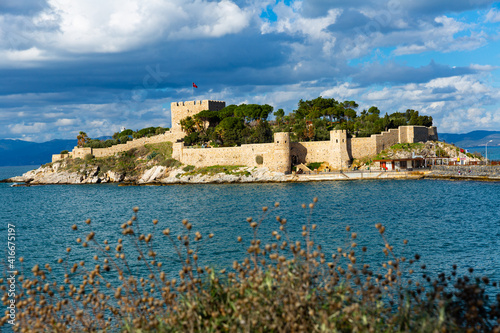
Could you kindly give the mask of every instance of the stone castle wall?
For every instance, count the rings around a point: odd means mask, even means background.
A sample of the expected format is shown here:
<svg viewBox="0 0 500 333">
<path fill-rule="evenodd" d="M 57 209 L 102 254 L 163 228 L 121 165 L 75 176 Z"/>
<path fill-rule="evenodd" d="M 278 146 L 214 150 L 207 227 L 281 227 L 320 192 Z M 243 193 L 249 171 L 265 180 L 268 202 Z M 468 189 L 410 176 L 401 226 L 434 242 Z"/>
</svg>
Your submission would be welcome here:
<svg viewBox="0 0 500 333">
<path fill-rule="evenodd" d="M 181 120 L 189 116 L 193 116 L 198 113 L 205 110 L 215 111 L 219 111 L 225 107 L 225 101 L 220 101 L 205 100 L 201 101 L 197 101 L 175 102 L 171 103 L 171 120 L 172 124 L 171 129 L 174 132 L 182 132 L 180 124 Z"/>
<path fill-rule="evenodd" d="M 66 158 L 83 158 L 88 154 L 94 155 L 96 157 L 104 157 L 111 156 L 124 151 L 127 151 L 133 148 L 138 148 L 146 144 L 166 142 L 175 142 L 185 136 L 180 127 L 180 120 L 188 116 L 191 116 L 205 110 L 219 111 L 225 107 L 225 102 L 219 101 L 204 100 L 202 101 L 195 101 L 177 102 L 171 103 L 171 114 L 172 126 L 171 130 L 162 134 L 150 137 L 134 139 L 125 143 L 116 145 L 106 148 L 88 148 L 76 147 L 68 154 L 56 154 L 52 155 L 52 162 L 54 162 Z"/>
<path fill-rule="evenodd" d="M 367 156 L 375 155 L 377 146 L 376 142 L 374 137 L 363 137 L 361 138 L 353 138 L 349 139 L 351 150 L 351 157 L 358 159 Z"/>
<path fill-rule="evenodd" d="M 175 143 L 173 146 L 173 158 L 178 159 L 181 163 L 198 167 L 205 167 L 215 165 L 226 165 L 256 167 L 265 167 L 273 171 L 284 172 L 289 172 L 291 167 L 290 148 L 289 133 L 276 133 L 274 136 L 274 143 L 256 144 L 248 144 L 237 147 L 207 148 L 194 148 L 184 147 L 183 143 Z M 262 164 L 258 163 L 261 157 Z"/>
<path fill-rule="evenodd" d="M 323 161 L 324 157 L 328 155 L 331 149 L 330 145 L 330 141 L 319 141 L 315 142 L 295 142 L 291 143 L 291 158 L 294 164 L 305 163 L 311 163 L 321 161 Z"/>
<path fill-rule="evenodd" d="M 404 126 L 364 138 L 348 138 L 345 130 L 334 130 L 330 132 L 330 140 L 318 142 L 290 142 L 290 133 L 274 133 L 274 143 L 243 145 L 239 147 L 209 148 L 189 148 L 179 141 L 185 136 L 180 127 L 180 120 L 188 116 L 192 116 L 204 110 L 222 110 L 225 106 L 225 102 L 204 100 L 203 101 L 176 102 L 171 104 L 172 127 L 170 131 L 152 137 L 135 139 L 123 144 L 116 145 L 108 148 L 82 148 L 76 147 L 68 154 L 53 154 L 52 162 L 70 157 L 83 158 L 89 154 L 99 157 L 106 157 L 148 144 L 166 142 L 173 142 L 173 153 L 172 157 L 184 164 L 202 167 L 217 165 L 239 165 L 251 167 L 266 167 L 272 171 L 289 172 L 292 164 L 319 162 L 329 162 L 331 169 L 342 169 L 348 167 L 353 158 L 360 158 L 374 155 L 397 143 L 412 143 L 438 139 L 436 127 L 412 126 Z"/>
</svg>

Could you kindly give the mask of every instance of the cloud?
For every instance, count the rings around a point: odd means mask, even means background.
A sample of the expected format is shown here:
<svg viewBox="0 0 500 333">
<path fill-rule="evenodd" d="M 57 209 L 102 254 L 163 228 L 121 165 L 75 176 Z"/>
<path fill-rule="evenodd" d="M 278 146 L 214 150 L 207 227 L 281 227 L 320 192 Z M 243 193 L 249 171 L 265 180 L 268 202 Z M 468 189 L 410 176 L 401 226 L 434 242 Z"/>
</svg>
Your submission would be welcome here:
<svg viewBox="0 0 500 333">
<path fill-rule="evenodd" d="M 500 68 L 499 66 L 487 65 L 472 64 L 469 66 L 472 70 L 479 71 L 486 71 L 490 72 L 494 70 L 496 70 Z"/>
<path fill-rule="evenodd" d="M 402 45 L 397 47 L 394 51 L 394 55 L 416 54 L 431 51 L 437 51 L 448 52 L 462 50 L 472 50 L 484 45 L 486 41 L 485 37 L 483 33 L 471 33 L 469 36 L 455 37 L 457 33 L 470 29 L 470 25 L 465 24 L 447 16 L 435 17 L 434 22 L 422 22 L 419 27 L 417 34 L 406 34 L 407 41 Z"/>
<path fill-rule="evenodd" d="M 49 7 L 33 19 L 37 25 L 57 23 L 57 30 L 47 32 L 42 35 L 45 40 L 44 45 L 74 53 L 86 53 L 90 52 L 107 53 L 114 53 L 128 50 L 162 40 L 171 40 L 222 37 L 227 34 L 237 33 L 248 26 L 250 17 L 249 13 L 241 9 L 235 4 L 228 0 L 217 2 L 194 0 L 189 1 L 179 0 L 157 1 L 122 0 L 110 0 L 105 2 L 97 0 L 80 1 L 64 0 L 48 0 Z"/>
<path fill-rule="evenodd" d="M 3 0 L 0 3 L 0 13 L 6 13 L 16 15 L 31 15 L 36 13 L 42 10 L 48 6 L 45 0 L 25 0 L 21 1 L 15 0 Z"/>
<path fill-rule="evenodd" d="M 63 119 L 58 119 L 55 123 L 56 126 L 67 126 L 72 125 L 78 122 L 77 121 L 76 119 L 61 118 Z"/>
<path fill-rule="evenodd" d="M 469 74 L 475 73 L 474 68 L 460 67 L 455 67 L 455 68 L 444 65 L 438 64 L 432 61 L 426 66 L 414 67 L 402 65 L 392 61 L 383 64 L 378 62 L 370 63 L 362 67 L 353 77 L 354 80 L 359 83 L 364 85 L 386 83 L 419 83 L 426 82 L 437 77 L 446 77 Z"/>
<path fill-rule="evenodd" d="M 15 134 L 28 134 L 39 133 L 46 129 L 48 124 L 39 122 L 29 124 L 25 124 L 24 122 L 21 123 L 8 125 L 9 130 L 10 128 L 10 133 Z"/>
<path fill-rule="evenodd" d="M 500 11 L 496 8 L 491 8 L 486 15 L 485 19 L 487 22 L 491 22 L 495 23 L 500 22 Z"/>
<path fill-rule="evenodd" d="M 138 128 L 156 125 L 169 126 L 169 102 L 194 99 L 216 99 L 234 103 L 267 103 L 288 112 L 296 108 L 299 99 L 310 99 L 320 96 L 358 101 L 362 108 L 376 105 L 388 112 L 413 108 L 431 114 L 442 129 L 454 130 L 462 115 L 464 128 L 500 128 L 498 117 L 498 64 L 492 56 L 500 52 L 494 25 L 498 9 L 491 9 L 492 1 L 476 0 L 403 2 L 398 0 L 354 0 L 350 2 L 335 0 L 280 1 L 216 0 L 111 0 L 107 1 L 27 0 L 33 9 L 23 7 L 20 2 L 5 0 L 0 5 L 0 136 L 24 135 L 37 140 L 52 138 L 74 138 L 81 129 L 93 137 L 111 134 L 122 126 Z M 200 87 L 194 91 L 191 87 L 193 81 Z M 40 132 L 22 133 L 23 128 Z"/>
</svg>

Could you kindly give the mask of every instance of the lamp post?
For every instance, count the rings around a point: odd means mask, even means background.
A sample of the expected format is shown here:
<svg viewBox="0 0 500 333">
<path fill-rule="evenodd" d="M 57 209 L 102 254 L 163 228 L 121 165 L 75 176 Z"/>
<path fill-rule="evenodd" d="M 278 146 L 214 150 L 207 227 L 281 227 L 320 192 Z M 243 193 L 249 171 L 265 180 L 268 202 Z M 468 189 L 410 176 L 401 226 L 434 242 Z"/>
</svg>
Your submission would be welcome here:
<svg viewBox="0 0 500 333">
<path fill-rule="evenodd" d="M 488 158 L 487 147 L 488 143 L 492 142 L 494 140 L 490 140 L 486 143 L 485 147 L 486 145 L 486 165 L 488 165 Z"/>
</svg>

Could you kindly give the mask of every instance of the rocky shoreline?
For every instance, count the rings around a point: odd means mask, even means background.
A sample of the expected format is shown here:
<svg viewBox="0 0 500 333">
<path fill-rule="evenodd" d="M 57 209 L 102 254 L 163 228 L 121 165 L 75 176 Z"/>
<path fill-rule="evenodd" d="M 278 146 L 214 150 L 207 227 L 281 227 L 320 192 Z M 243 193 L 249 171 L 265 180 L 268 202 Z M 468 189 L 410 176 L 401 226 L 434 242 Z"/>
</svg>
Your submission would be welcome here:
<svg viewBox="0 0 500 333">
<path fill-rule="evenodd" d="M 102 172 L 99 167 L 95 167 L 89 170 L 83 171 L 76 171 L 60 170 L 60 163 L 53 163 L 52 165 L 44 166 L 27 172 L 21 176 L 11 177 L 0 182 L 19 183 L 23 183 L 28 186 L 35 185 L 92 184 L 118 183 L 131 185 L 170 184 L 192 184 L 215 183 L 240 183 L 263 182 L 280 182 L 287 181 L 287 177 L 284 173 L 272 172 L 265 168 L 249 168 L 243 167 L 231 172 L 226 173 L 206 174 L 198 174 L 190 172 L 186 172 L 179 168 L 170 168 L 162 166 L 153 166 L 143 172 L 131 175 L 130 174 L 111 171 Z"/>
<path fill-rule="evenodd" d="M 3 180 L 0 182 L 19 183 L 24 183 L 18 186 L 44 185 L 83 184 L 95 184 L 118 183 L 124 185 L 163 185 L 174 184 L 249 183 L 288 182 L 298 182 L 381 179 L 420 179 L 424 178 L 454 180 L 500 181 L 500 167 L 470 166 L 461 166 L 451 167 L 445 166 L 435 167 L 431 170 L 394 172 L 374 171 L 362 171 L 303 174 L 287 174 L 269 171 L 265 168 L 257 168 L 241 167 L 237 169 L 218 173 L 199 173 L 187 172 L 180 168 L 170 168 L 163 166 L 155 166 L 133 175 L 112 171 L 103 172 L 98 166 L 84 171 L 70 171 L 61 169 L 59 162 L 26 172 L 24 175 Z"/>
</svg>

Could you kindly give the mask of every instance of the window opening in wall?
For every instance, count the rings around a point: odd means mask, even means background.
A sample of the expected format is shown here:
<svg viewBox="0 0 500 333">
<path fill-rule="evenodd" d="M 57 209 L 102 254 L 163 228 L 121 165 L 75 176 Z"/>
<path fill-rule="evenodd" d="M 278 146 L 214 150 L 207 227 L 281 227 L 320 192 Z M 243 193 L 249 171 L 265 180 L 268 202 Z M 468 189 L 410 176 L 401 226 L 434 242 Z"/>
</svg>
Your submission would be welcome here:
<svg viewBox="0 0 500 333">
<path fill-rule="evenodd" d="M 336 139 L 336 143 L 338 143 L 338 139 Z"/>
<path fill-rule="evenodd" d="M 276 142 L 279 144 L 279 141 Z"/>
<path fill-rule="evenodd" d="M 344 139 L 342 139 L 342 142 L 344 142 Z"/>
</svg>

